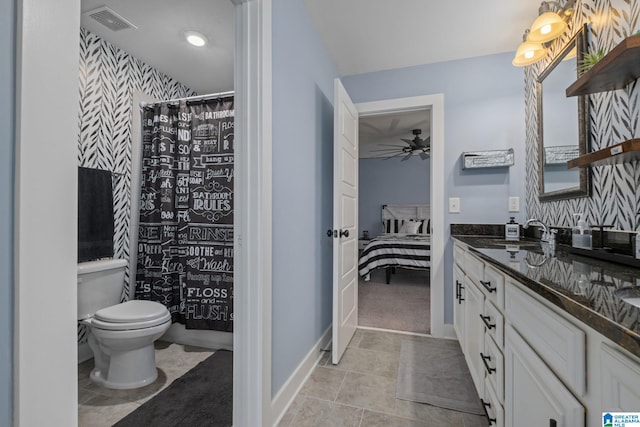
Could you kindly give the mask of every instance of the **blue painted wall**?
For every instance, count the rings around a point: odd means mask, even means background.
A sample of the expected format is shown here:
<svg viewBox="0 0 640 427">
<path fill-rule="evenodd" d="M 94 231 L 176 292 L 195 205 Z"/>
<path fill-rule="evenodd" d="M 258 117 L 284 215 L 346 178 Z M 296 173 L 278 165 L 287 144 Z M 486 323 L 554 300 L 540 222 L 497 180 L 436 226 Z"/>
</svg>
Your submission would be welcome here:
<svg viewBox="0 0 640 427">
<path fill-rule="evenodd" d="M 272 394 L 276 394 L 330 325 L 332 312 L 332 240 L 326 237 L 326 230 L 332 227 L 333 125 L 333 80 L 338 73 L 310 20 L 302 0 L 274 0 L 272 10 L 273 37 L 272 42 L 273 58 L 273 245 Z"/>
<path fill-rule="evenodd" d="M 519 222 L 523 222 L 525 209 L 525 147 L 524 78 L 523 69 L 511 66 L 512 53 L 500 54 L 343 77 L 343 83 L 355 103 L 441 93 L 445 96 L 445 198 L 461 197 L 461 214 L 448 214 L 447 206 L 440 207 L 445 213 L 447 239 L 445 249 L 445 323 L 452 323 L 452 290 L 450 284 L 452 280 L 452 247 L 449 237 L 449 224 L 454 223 L 504 223 L 509 219 L 508 196 L 520 196 L 521 212 L 515 215 Z M 513 148 L 515 152 L 515 165 L 509 168 L 477 170 L 461 170 L 460 155 L 465 151 L 502 149 Z"/>
<path fill-rule="evenodd" d="M 380 158 L 359 159 L 359 236 L 362 236 L 362 230 L 367 230 L 372 238 L 382 233 L 381 210 L 383 204 L 429 204 L 430 192 L 430 160 L 423 160 L 418 156 L 414 156 L 403 162 L 401 158 L 384 159 Z"/>
<path fill-rule="evenodd" d="M 15 37 L 15 5 L 14 0 L 0 0 L 0 7 L 0 237 L 0 394 L 0 427 L 9 427 L 12 423 L 12 402 L 13 368 L 12 360 L 13 348 L 13 228 L 14 146 L 14 104 L 15 100 L 14 81 L 15 57 L 14 53 Z"/>
</svg>

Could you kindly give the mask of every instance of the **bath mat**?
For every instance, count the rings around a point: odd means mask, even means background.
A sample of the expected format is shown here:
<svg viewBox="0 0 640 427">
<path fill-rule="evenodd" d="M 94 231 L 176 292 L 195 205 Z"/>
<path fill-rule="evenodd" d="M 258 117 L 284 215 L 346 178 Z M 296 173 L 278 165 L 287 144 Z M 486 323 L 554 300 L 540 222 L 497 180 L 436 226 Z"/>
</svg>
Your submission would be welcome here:
<svg viewBox="0 0 640 427">
<path fill-rule="evenodd" d="M 189 426 L 205 426 L 226 427 L 232 425 L 232 402 L 233 380 L 232 365 L 233 353 L 229 351 L 219 350 L 187 372 L 150 400 L 145 403 L 114 425 L 118 427 L 138 427 L 143 426 L 166 427 Z"/>
<path fill-rule="evenodd" d="M 464 358 L 463 354 L 457 341 L 438 339 L 430 339 L 426 341 L 402 340 L 396 388 L 396 398 L 422 403 L 457 411 L 480 415 L 484 414 L 483 408 Z"/>
</svg>

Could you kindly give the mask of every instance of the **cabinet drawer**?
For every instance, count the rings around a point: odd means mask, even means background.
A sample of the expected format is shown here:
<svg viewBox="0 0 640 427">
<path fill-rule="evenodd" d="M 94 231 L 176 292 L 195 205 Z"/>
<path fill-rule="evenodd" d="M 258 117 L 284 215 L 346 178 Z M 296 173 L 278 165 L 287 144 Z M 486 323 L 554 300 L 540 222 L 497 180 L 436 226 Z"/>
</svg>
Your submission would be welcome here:
<svg viewBox="0 0 640 427">
<path fill-rule="evenodd" d="M 509 322 L 517 329 L 520 334 L 553 371 L 580 395 L 584 396 L 586 389 L 585 380 L 586 364 L 585 333 L 580 329 L 518 288 L 520 285 L 508 278 L 505 295 L 505 315 Z"/>
<path fill-rule="evenodd" d="M 504 318 L 502 314 L 491 301 L 485 300 L 484 307 L 483 322 L 485 325 L 487 333 L 492 337 L 499 348 L 504 347 Z"/>
<path fill-rule="evenodd" d="M 486 372 L 485 381 L 490 383 L 497 396 L 499 402 L 502 403 L 504 399 L 504 357 L 502 352 L 490 336 L 485 335 L 484 350 L 481 355 Z"/>
<path fill-rule="evenodd" d="M 484 279 L 481 283 L 482 287 L 481 288 L 486 297 L 494 303 L 500 310 L 504 310 L 504 290 L 505 276 L 499 271 L 490 266 L 486 265 L 484 269 Z"/>
<path fill-rule="evenodd" d="M 466 252 L 464 257 L 465 261 L 464 269 L 467 275 L 475 282 L 480 286 L 480 281 L 484 280 L 484 263 L 478 258 L 473 255 L 469 252 Z"/>
<path fill-rule="evenodd" d="M 461 245 L 457 243 L 454 243 L 453 253 L 454 257 L 454 261 L 458 266 L 464 270 L 464 261 L 466 249 Z"/>
<path fill-rule="evenodd" d="M 485 384 L 484 391 L 484 395 L 482 399 L 482 402 L 485 407 L 485 409 L 488 419 L 490 427 L 502 427 L 505 425 L 504 420 L 504 411 L 503 406 L 499 400 L 496 396 L 494 390 L 487 384 Z"/>
</svg>

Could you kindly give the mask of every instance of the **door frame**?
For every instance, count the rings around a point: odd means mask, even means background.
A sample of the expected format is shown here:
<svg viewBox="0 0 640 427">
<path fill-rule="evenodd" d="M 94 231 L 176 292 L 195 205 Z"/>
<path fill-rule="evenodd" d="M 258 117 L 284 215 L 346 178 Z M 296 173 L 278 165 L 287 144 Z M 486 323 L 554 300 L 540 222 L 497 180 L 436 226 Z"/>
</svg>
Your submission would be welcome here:
<svg viewBox="0 0 640 427">
<path fill-rule="evenodd" d="M 71 427 L 77 425 L 77 326 L 76 286 L 77 256 L 74 243 L 62 250 L 58 242 L 75 239 L 76 216 L 56 214 L 53 218 L 57 227 L 44 227 L 49 211 L 28 209 L 27 200 L 54 199 L 69 206 L 77 204 L 76 184 L 77 150 L 77 95 L 79 35 L 80 27 L 80 0 L 67 0 L 55 3 L 42 0 L 24 0 L 16 4 L 16 113 L 15 204 L 14 245 L 15 249 L 13 371 L 13 420 L 15 425 L 42 425 L 53 419 Z M 236 156 L 237 206 L 245 212 L 238 216 L 235 229 L 237 284 L 234 302 L 235 319 L 234 350 L 234 426 L 271 426 L 271 104 L 271 0 L 231 0 L 235 6 L 236 34 L 235 87 L 238 104 L 236 108 L 236 147 L 242 147 Z M 48 249 L 56 266 L 34 269 L 30 261 L 32 254 L 39 258 Z M 42 387 L 43 383 L 55 384 L 66 392 L 53 396 Z M 46 172 L 52 172 L 48 179 L 47 194 L 44 198 L 38 182 Z M 41 154 L 50 152 L 53 143 L 62 145 L 51 162 Z M 44 126 L 27 126 L 34 115 L 44 118 Z M 43 99 L 55 100 L 55 108 L 44 108 Z M 41 357 L 41 351 L 46 348 L 48 357 Z M 51 319 L 43 325 L 41 318 Z M 36 224 L 36 231 L 27 226 Z"/>
<path fill-rule="evenodd" d="M 444 276 L 445 220 L 444 148 L 444 94 L 435 94 L 383 100 L 355 104 L 360 117 L 374 115 L 379 115 L 418 110 L 431 110 L 432 114 L 431 135 L 431 160 L 430 183 L 431 187 L 430 196 L 432 235 L 431 241 L 430 298 L 431 314 L 430 325 L 431 335 L 435 337 L 450 337 L 450 332 L 445 325 Z"/>
</svg>

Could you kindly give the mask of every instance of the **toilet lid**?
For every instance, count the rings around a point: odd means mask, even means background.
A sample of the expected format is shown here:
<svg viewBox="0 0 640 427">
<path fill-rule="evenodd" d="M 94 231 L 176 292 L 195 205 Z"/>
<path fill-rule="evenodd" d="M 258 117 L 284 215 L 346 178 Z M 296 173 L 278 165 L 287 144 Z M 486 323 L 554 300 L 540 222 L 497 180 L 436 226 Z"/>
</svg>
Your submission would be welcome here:
<svg viewBox="0 0 640 427">
<path fill-rule="evenodd" d="M 110 323 L 138 323 L 140 322 L 148 324 L 150 323 L 159 324 L 170 319 L 170 314 L 165 306 L 157 302 L 142 300 L 132 300 L 126 302 L 98 310 L 94 315 L 94 320 Z"/>
</svg>

